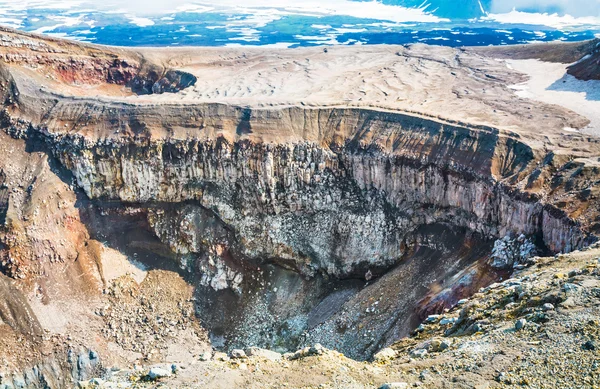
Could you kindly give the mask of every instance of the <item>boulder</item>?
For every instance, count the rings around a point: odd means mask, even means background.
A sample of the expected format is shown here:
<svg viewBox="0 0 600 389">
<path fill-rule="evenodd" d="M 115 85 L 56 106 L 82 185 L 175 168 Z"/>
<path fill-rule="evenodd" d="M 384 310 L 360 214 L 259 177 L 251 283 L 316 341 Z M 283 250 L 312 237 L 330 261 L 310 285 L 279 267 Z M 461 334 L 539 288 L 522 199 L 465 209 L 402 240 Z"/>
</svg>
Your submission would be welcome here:
<svg viewBox="0 0 600 389">
<path fill-rule="evenodd" d="M 221 361 L 228 361 L 231 359 L 225 353 L 221 352 L 216 352 L 213 357 L 214 357 L 214 360 Z"/>
<path fill-rule="evenodd" d="M 373 356 L 373 360 L 377 362 L 380 362 L 393 359 L 397 356 L 397 352 L 394 350 L 390 348 L 384 348 L 377 353 Z"/>
<path fill-rule="evenodd" d="M 277 361 L 282 359 L 282 355 L 280 353 L 270 350 L 260 348 L 256 347 L 250 347 L 244 350 L 248 356 L 255 357 L 257 357 L 267 359 L 273 361 Z"/>
<path fill-rule="evenodd" d="M 240 359 L 247 358 L 247 356 L 243 349 L 233 349 L 230 354 L 230 357 L 233 359 Z"/>
<path fill-rule="evenodd" d="M 410 357 L 415 358 L 424 358 L 428 353 L 429 352 L 425 349 L 416 349 L 414 350 L 413 350 L 409 353 Z"/>
<path fill-rule="evenodd" d="M 379 389 L 406 389 L 409 387 L 408 383 L 402 382 L 395 382 L 391 383 L 386 383 L 380 386 Z"/>
<path fill-rule="evenodd" d="M 169 370 L 159 367 L 152 367 L 149 371 L 147 375 L 147 377 L 151 380 L 156 380 L 162 378 L 171 376 L 171 372 Z"/>
<path fill-rule="evenodd" d="M 321 344 L 318 343 L 313 346 L 309 347 L 306 347 L 297 351 L 288 357 L 289 361 L 290 360 L 300 359 L 305 357 L 322 355 L 326 350 Z"/>
</svg>

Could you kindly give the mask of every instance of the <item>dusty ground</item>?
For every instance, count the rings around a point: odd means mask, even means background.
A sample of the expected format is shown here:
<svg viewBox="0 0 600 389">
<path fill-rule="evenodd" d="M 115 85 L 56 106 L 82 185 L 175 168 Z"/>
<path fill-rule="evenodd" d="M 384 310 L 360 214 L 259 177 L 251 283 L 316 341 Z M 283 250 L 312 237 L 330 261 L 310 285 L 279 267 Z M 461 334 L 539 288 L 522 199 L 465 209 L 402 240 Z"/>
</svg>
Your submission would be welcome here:
<svg viewBox="0 0 600 389">
<path fill-rule="evenodd" d="M 567 73 L 567 65 L 559 63 L 552 63 L 532 59 L 528 60 L 507 60 L 507 65 L 512 68 L 529 76 L 528 80 L 512 87 L 518 97 L 536 100 L 565 107 L 589 119 L 590 124 L 579 130 L 583 133 L 600 137 L 600 81 L 596 80 L 582 81 Z M 567 127 L 564 131 L 577 131 Z"/>
<path fill-rule="evenodd" d="M 179 92 L 156 95 L 134 95 L 124 87 L 102 83 L 92 73 L 87 81 L 83 76 L 65 74 L 60 65 L 52 64 L 58 59 L 69 61 L 69 56 L 48 54 L 50 66 L 22 65 L 23 59 L 14 60 L 12 71 L 23 95 L 69 96 L 78 99 L 90 97 L 104 101 L 148 105 L 221 103 L 256 108 L 295 106 L 317 107 L 330 106 L 346 106 L 401 111 L 437 118 L 490 126 L 519 135 L 533 145 L 539 145 L 539 123 L 544 122 L 544 134 L 551 140 L 558 139 L 557 150 L 564 141 L 565 135 L 574 143 L 573 134 L 565 134 L 564 128 L 584 128 L 592 120 L 565 107 L 545 104 L 527 99 L 517 99 L 510 86 L 526 81 L 527 75 L 508 68 L 503 61 L 494 59 L 499 53 L 480 52 L 417 44 L 404 46 L 383 45 L 360 47 L 303 48 L 293 49 L 229 48 L 199 48 L 141 49 L 137 52 L 119 51 L 112 54 L 158 64 L 162 67 L 186 71 L 198 77 L 196 84 Z M 95 66 L 89 63 L 96 60 L 97 54 L 90 58 L 85 54 L 90 46 L 78 45 L 68 51 L 79 53 L 74 57 L 87 63 L 84 68 Z M 0 48 L 0 54 L 8 58 L 20 58 L 24 49 L 7 46 Z M 8 32 L 2 32 L 6 39 L 23 39 Z M 51 50 L 56 50 L 57 43 L 49 42 Z"/>
</svg>

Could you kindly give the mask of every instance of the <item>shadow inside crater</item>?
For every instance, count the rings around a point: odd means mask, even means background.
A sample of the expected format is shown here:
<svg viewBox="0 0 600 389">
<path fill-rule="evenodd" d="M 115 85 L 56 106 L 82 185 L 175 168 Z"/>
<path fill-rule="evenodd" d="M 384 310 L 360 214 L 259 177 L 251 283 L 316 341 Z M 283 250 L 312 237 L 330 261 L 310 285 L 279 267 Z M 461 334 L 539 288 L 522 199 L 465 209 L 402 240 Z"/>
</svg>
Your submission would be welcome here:
<svg viewBox="0 0 600 389">
<path fill-rule="evenodd" d="M 440 313 L 456 304 L 459 299 L 469 296 L 481 287 L 498 280 L 502 275 L 482 270 L 491 250 L 491 242 L 464 229 L 457 229 L 447 225 L 424 225 L 408 237 L 412 246 L 397 264 L 370 281 L 356 278 L 340 279 L 318 274 L 309 278 L 274 261 L 231 257 L 224 259 L 230 267 L 243 274 L 239 292 L 229 288 L 217 289 L 201 280 L 204 274 L 202 264 L 209 260 L 205 253 L 178 255 L 156 237 L 147 220 L 147 205 L 136 206 L 110 202 L 80 202 L 81 217 L 93 238 L 126 255 L 132 263 L 146 270 L 165 270 L 177 272 L 193 287 L 197 318 L 208 331 L 213 347 L 223 350 L 257 346 L 284 353 L 317 343 L 339 351 L 352 359 L 367 360 L 380 349 L 409 334 L 429 314 Z M 167 204 L 153 204 L 154 209 L 168 210 L 179 205 Z"/>
<path fill-rule="evenodd" d="M 205 220 L 190 227 L 199 229 L 206 235 L 214 233 L 215 226 L 225 230 L 229 228 L 218 216 L 194 202 L 127 204 L 118 201 L 90 200 L 77 185 L 71 172 L 63 167 L 50 153 L 44 141 L 32 133 L 27 140 L 27 152 L 47 152 L 51 170 L 74 190 L 77 196 L 76 207 L 91 238 L 125 255 L 132 264 L 145 271 L 164 270 L 178 273 L 194 290 L 196 316 L 209 333 L 213 347 L 225 350 L 250 346 L 258 346 L 286 353 L 317 342 L 355 359 L 366 360 L 381 348 L 409 334 L 428 314 L 441 312 L 486 284 L 497 280 L 501 275 L 469 271 L 464 277 L 466 269 L 478 269 L 491 253 L 491 242 L 465 229 L 446 224 L 424 225 L 404 235 L 404 241 L 397 244 L 408 247 L 404 256 L 388 269 L 373 269 L 377 276 L 370 280 L 354 275 L 346 279 L 338 279 L 321 273 L 308 278 L 275 258 L 246 258 L 231 250 L 221 255 L 221 259 L 231 268 L 243 275 L 238 292 L 228 288 L 217 288 L 203 281 L 203 264 L 211 260 L 205 251 L 183 255 L 176 253 L 156 235 L 147 218 L 150 211 L 170 212 L 187 209 L 189 205 L 203 209 Z M 236 239 L 234 233 L 227 239 Z"/>
</svg>

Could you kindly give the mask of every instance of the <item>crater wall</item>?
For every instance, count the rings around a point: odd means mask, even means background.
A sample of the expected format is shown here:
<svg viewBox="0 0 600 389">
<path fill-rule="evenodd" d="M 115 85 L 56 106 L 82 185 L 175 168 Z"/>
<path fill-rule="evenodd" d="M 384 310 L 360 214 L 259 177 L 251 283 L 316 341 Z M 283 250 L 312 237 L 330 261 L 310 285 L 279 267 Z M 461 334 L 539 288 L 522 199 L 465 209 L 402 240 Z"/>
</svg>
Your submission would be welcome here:
<svg viewBox="0 0 600 389">
<path fill-rule="evenodd" d="M 534 236 L 552 252 L 570 251 L 586 243 L 587 234 L 560 210 L 544 202 L 537 194 L 518 189 L 514 184 L 527 179 L 541 159 L 532 148 L 516 139 L 491 128 L 475 127 L 404 114 L 361 109 L 328 108 L 310 109 L 297 107 L 269 110 L 254 110 L 218 105 L 159 107 L 155 108 L 121 107 L 117 114 L 110 108 L 72 104 L 53 113 L 53 124 L 62 123 L 80 131 L 56 132 L 45 127 L 38 131 L 56 156 L 75 176 L 78 184 L 91 199 L 114 200 L 132 204 L 173 203 L 192 203 L 210 211 L 210 215 L 233 231 L 226 237 L 206 237 L 203 218 L 181 206 L 152 213 L 150 220 L 158 235 L 178 254 L 197 253 L 219 245 L 241 257 L 282 262 L 310 275 L 319 272 L 342 277 L 363 274 L 371 268 L 386 269 L 398 262 L 406 250 L 405 236 L 423 225 L 440 223 L 467 229 L 493 239 L 512 233 Z M 86 135 L 97 123 L 102 123 L 101 133 L 111 135 L 96 138 Z M 163 130 L 171 135 L 154 136 Z"/>
</svg>

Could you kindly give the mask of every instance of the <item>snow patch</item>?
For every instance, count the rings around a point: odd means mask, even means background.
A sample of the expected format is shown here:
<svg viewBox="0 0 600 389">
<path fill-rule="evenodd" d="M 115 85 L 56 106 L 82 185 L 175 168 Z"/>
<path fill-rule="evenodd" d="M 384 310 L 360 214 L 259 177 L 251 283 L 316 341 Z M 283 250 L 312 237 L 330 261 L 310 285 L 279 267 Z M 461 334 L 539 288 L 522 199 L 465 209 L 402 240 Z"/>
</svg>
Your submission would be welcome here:
<svg viewBox="0 0 600 389">
<path fill-rule="evenodd" d="M 145 27 L 152 26 L 156 23 L 150 19 L 141 17 L 132 16 L 128 16 L 129 19 L 131 24 L 135 24 L 139 27 Z"/>
<path fill-rule="evenodd" d="M 511 12 L 500 14 L 494 14 L 490 13 L 485 16 L 478 19 L 480 21 L 488 21 L 506 24 L 519 24 L 536 25 L 552 27 L 559 29 L 586 26 L 596 26 L 600 25 L 600 17 L 589 16 L 585 17 L 574 17 L 568 14 L 563 16 L 556 13 L 552 14 L 544 13 L 533 13 L 518 11 L 514 8 Z"/>
</svg>

